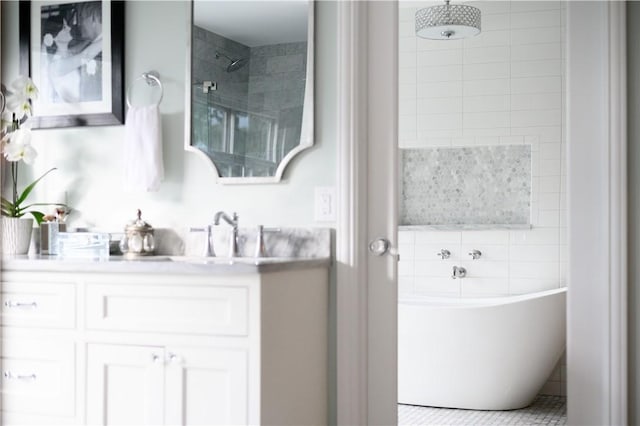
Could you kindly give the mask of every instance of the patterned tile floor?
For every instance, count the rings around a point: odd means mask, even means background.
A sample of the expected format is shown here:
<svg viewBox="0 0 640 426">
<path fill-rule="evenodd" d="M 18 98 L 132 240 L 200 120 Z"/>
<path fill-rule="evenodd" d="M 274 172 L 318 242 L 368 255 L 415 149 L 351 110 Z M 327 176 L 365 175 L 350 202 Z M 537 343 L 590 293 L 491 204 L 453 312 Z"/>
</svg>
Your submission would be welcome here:
<svg viewBox="0 0 640 426">
<path fill-rule="evenodd" d="M 523 409 L 508 411 L 486 411 L 466 410 L 402 405 L 398 405 L 398 424 L 402 426 L 437 426 L 462 425 L 466 426 L 493 425 L 566 425 L 566 398 L 558 396 L 539 395 L 530 406 Z"/>
</svg>

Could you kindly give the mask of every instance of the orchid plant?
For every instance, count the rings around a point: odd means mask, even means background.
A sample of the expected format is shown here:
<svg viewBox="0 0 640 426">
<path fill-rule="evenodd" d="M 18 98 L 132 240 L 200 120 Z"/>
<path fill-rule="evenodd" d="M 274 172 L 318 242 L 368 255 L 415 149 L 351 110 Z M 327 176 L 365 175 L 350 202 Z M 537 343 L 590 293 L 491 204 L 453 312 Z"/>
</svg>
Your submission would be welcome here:
<svg viewBox="0 0 640 426">
<path fill-rule="evenodd" d="M 39 225 L 42 221 L 44 216 L 42 212 L 32 209 L 37 206 L 52 205 L 48 203 L 35 203 L 23 205 L 25 201 L 39 181 L 56 168 L 52 168 L 26 187 L 22 192 L 18 192 L 18 168 L 20 161 L 31 165 L 38 154 L 31 144 L 31 130 L 28 125 L 24 125 L 32 113 L 31 100 L 37 98 L 38 89 L 29 77 L 19 76 L 11 85 L 6 97 L 6 111 L 2 111 L 2 123 L 0 133 L 1 152 L 5 159 L 10 163 L 12 184 L 11 189 L 11 200 L 1 196 L 0 203 L 0 211 L 3 216 L 14 217 L 21 217 L 27 213 L 31 214 Z"/>
</svg>

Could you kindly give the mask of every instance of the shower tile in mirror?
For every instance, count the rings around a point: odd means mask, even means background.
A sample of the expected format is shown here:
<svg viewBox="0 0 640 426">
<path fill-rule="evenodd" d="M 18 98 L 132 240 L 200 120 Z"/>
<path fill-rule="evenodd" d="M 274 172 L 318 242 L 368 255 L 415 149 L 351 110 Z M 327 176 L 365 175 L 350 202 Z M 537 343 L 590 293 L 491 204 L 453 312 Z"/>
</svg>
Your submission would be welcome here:
<svg viewBox="0 0 640 426">
<path fill-rule="evenodd" d="M 402 192 L 400 225 L 526 225 L 530 223 L 531 189 L 531 145 L 526 145 L 495 146 L 448 148 L 401 149 L 402 173 Z"/>
</svg>

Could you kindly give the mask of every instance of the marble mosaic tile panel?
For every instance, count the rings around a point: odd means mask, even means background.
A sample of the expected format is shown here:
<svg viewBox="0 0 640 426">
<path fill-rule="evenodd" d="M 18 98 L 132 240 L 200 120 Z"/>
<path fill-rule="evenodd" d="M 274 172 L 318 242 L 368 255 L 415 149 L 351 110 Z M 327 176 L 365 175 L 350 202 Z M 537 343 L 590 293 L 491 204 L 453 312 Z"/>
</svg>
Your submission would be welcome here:
<svg viewBox="0 0 640 426">
<path fill-rule="evenodd" d="M 526 145 L 494 146 L 447 148 L 401 149 L 402 173 L 402 193 L 400 219 L 400 225 L 467 225 L 480 224 L 513 225 L 530 223 L 531 193 L 531 145 Z"/>
</svg>

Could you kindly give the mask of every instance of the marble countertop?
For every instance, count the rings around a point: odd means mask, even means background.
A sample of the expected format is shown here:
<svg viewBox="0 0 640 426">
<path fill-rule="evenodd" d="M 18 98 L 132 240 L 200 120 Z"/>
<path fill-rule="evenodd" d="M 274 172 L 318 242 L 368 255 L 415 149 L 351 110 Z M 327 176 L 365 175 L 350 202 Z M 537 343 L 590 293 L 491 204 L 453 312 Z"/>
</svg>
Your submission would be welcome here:
<svg viewBox="0 0 640 426">
<path fill-rule="evenodd" d="M 317 268 L 321 267 L 328 268 L 331 264 L 330 257 L 310 258 L 254 258 L 244 257 L 240 258 L 168 256 L 151 256 L 134 259 L 128 259 L 122 256 L 111 256 L 105 260 L 74 258 L 61 258 L 54 256 L 28 256 L 2 257 L 0 268 L 5 271 L 36 272 L 71 272 L 86 273 L 97 272 L 120 273 L 187 274 L 230 275 L 262 273 Z"/>
</svg>

